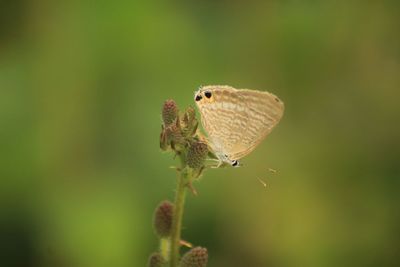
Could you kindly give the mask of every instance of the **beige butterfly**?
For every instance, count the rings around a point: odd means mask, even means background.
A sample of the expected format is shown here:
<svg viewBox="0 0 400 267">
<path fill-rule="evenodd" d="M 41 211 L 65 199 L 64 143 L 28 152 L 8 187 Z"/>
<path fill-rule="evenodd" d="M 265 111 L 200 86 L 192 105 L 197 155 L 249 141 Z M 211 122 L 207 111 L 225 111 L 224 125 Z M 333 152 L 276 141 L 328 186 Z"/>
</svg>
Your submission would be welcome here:
<svg viewBox="0 0 400 267">
<path fill-rule="evenodd" d="M 211 148 L 219 160 L 218 167 L 224 162 L 236 166 L 240 165 L 238 160 L 252 152 L 277 124 L 283 115 L 284 109 L 284 104 L 280 99 L 271 93 L 254 90 L 242 89 L 236 89 L 230 86 L 210 85 L 200 87 L 196 93 L 194 99 L 201 114 L 201 119 L 203 127 L 207 132 Z"/>
</svg>

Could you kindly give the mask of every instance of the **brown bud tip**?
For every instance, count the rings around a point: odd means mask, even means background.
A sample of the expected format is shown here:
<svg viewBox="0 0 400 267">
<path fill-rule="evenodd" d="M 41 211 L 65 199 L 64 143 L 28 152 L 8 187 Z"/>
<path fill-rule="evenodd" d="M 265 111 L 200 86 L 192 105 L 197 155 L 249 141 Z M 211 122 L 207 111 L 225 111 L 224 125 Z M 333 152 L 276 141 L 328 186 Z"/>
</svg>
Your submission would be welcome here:
<svg viewBox="0 0 400 267">
<path fill-rule="evenodd" d="M 182 130 L 175 124 L 170 124 L 165 130 L 165 134 L 167 139 L 169 143 L 174 142 L 172 143 L 183 144 L 184 142 L 184 138 L 182 134 Z"/>
<path fill-rule="evenodd" d="M 148 262 L 148 267 L 162 267 L 166 262 L 163 258 L 161 254 L 156 252 L 150 255 Z"/>
<path fill-rule="evenodd" d="M 208 253 L 206 248 L 199 247 L 195 247 L 189 251 L 183 256 L 181 260 L 180 267 L 206 267 L 208 260 Z"/>
<path fill-rule="evenodd" d="M 169 125 L 173 123 L 176 119 L 178 116 L 178 108 L 174 100 L 166 100 L 164 103 L 162 110 L 162 117 L 164 125 Z"/>
<path fill-rule="evenodd" d="M 173 212 L 174 207 L 172 203 L 168 201 L 162 201 L 158 206 L 155 211 L 153 221 L 153 225 L 156 235 L 161 238 L 170 236 L 171 228 L 172 224 Z"/>
<path fill-rule="evenodd" d="M 188 166 L 194 169 L 198 169 L 202 167 L 207 156 L 209 150 L 207 144 L 197 141 L 190 146 L 187 157 L 187 162 Z"/>
</svg>

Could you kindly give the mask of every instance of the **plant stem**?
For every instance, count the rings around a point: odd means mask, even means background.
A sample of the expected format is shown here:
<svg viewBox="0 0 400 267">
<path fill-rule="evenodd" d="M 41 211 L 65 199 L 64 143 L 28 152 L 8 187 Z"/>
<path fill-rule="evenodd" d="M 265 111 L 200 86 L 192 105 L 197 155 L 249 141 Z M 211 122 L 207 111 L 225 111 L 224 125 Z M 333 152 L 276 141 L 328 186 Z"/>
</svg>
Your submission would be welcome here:
<svg viewBox="0 0 400 267">
<path fill-rule="evenodd" d="M 170 253 L 170 242 L 169 238 L 161 238 L 160 241 L 160 252 L 162 256 L 165 260 L 169 261 Z"/>
<path fill-rule="evenodd" d="M 181 167 L 180 174 L 178 177 L 176 193 L 175 194 L 174 213 L 171 232 L 171 236 L 170 259 L 170 267 L 178 267 L 180 255 L 179 251 L 180 249 L 181 230 L 182 224 L 182 219 L 183 215 L 185 198 L 186 194 L 186 186 L 187 182 L 190 178 L 188 173 L 185 168 L 186 166 L 186 160 L 184 154 L 179 155 L 181 162 Z"/>
</svg>

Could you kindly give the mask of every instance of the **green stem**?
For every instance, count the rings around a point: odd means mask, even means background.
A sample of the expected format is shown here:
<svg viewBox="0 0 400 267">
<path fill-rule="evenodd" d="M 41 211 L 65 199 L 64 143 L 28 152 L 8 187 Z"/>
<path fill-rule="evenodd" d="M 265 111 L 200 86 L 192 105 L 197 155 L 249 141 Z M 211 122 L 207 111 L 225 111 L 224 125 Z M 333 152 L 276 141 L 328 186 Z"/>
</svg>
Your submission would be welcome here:
<svg viewBox="0 0 400 267">
<path fill-rule="evenodd" d="M 189 175 L 185 168 L 186 164 L 185 156 L 182 153 L 180 156 L 181 163 L 181 167 L 180 174 L 178 177 L 176 193 L 175 198 L 174 209 L 174 213 L 171 232 L 171 237 L 170 260 L 170 267 L 178 267 L 179 263 L 180 253 L 179 254 L 180 246 L 181 235 L 182 219 L 183 215 L 187 181 L 189 181 Z"/>
<path fill-rule="evenodd" d="M 169 261 L 170 253 L 170 242 L 169 238 L 161 238 L 160 241 L 160 252 L 162 256 L 165 260 Z"/>
</svg>

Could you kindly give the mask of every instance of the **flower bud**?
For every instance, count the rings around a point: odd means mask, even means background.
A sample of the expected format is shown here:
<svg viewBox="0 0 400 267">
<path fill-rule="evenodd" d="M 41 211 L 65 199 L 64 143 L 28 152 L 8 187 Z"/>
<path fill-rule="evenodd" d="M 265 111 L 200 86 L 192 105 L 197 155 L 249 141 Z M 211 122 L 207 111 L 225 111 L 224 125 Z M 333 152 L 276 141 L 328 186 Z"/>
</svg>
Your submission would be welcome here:
<svg viewBox="0 0 400 267">
<path fill-rule="evenodd" d="M 171 231 L 173 214 L 174 206 L 170 201 L 162 201 L 158 206 L 155 211 L 153 219 L 153 225 L 155 232 L 159 238 L 169 237 Z"/>
<path fill-rule="evenodd" d="M 177 120 L 177 123 L 172 124 L 168 126 L 165 130 L 165 137 L 167 141 L 167 144 L 171 145 L 172 149 L 176 151 L 178 151 L 182 150 L 185 145 L 185 139 L 182 134 L 182 129 L 181 129 L 179 124 Z"/>
<path fill-rule="evenodd" d="M 199 247 L 195 247 L 189 251 L 183 256 L 181 260 L 180 267 L 206 267 L 208 260 L 208 253 L 206 248 Z"/>
<path fill-rule="evenodd" d="M 183 124 L 183 131 L 185 136 L 188 137 L 193 136 L 196 132 L 198 125 L 197 118 L 196 120 L 196 115 L 195 111 L 193 107 L 188 107 L 185 112 L 182 120 Z"/>
<path fill-rule="evenodd" d="M 207 156 L 209 150 L 207 144 L 204 143 L 199 141 L 195 141 L 197 142 L 192 143 L 189 149 L 187 157 L 187 162 L 188 166 L 194 169 L 198 169 L 204 166 L 204 162 Z"/>
<path fill-rule="evenodd" d="M 164 125 L 166 125 L 167 126 L 172 124 L 177 119 L 178 115 L 178 108 L 174 100 L 166 100 L 164 103 L 162 110 L 162 117 Z"/>
<path fill-rule="evenodd" d="M 151 254 L 148 261 L 148 267 L 163 267 L 166 262 L 163 258 L 161 254 L 157 252 L 155 252 Z"/>
</svg>

